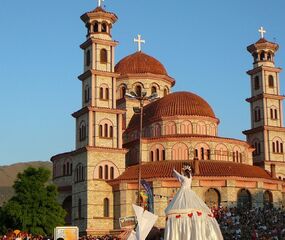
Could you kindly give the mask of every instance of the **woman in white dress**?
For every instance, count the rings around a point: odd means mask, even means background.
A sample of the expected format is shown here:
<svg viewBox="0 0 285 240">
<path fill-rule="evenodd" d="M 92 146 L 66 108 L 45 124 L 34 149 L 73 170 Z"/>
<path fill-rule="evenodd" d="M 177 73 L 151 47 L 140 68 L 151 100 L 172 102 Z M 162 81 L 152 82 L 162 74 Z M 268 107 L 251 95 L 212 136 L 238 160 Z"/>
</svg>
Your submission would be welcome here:
<svg viewBox="0 0 285 240">
<path fill-rule="evenodd" d="M 192 179 L 191 168 L 189 165 L 183 166 L 184 175 L 179 174 L 174 168 L 174 176 L 181 182 L 181 187 L 172 200 L 169 204 L 165 211 L 166 215 L 166 224 L 164 238 L 166 240 L 224 240 L 222 235 L 218 224 L 211 211 L 205 203 L 196 194 L 191 188 Z"/>
</svg>

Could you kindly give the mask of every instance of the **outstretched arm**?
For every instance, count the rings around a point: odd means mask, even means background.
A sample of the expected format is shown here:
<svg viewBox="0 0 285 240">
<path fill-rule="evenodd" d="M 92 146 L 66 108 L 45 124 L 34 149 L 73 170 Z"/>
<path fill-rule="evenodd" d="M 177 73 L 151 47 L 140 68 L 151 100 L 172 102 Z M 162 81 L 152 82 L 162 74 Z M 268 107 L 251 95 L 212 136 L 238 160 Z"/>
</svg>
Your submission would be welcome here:
<svg viewBox="0 0 285 240">
<path fill-rule="evenodd" d="M 173 174 L 179 181 L 180 182 L 182 183 L 185 177 L 179 173 L 174 169 L 173 170 Z"/>
</svg>

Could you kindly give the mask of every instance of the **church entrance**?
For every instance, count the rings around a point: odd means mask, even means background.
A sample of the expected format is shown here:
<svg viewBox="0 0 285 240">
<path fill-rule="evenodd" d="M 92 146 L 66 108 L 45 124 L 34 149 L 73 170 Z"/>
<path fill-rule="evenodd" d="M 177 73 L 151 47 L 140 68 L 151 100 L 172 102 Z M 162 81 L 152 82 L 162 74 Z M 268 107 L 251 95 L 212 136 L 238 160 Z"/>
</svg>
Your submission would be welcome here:
<svg viewBox="0 0 285 240">
<path fill-rule="evenodd" d="M 63 208 L 67 213 L 67 215 L 65 217 L 65 225 L 67 225 L 67 226 L 72 224 L 72 215 L 71 217 L 72 211 L 72 196 L 68 196 L 68 198 L 67 196 L 63 202 L 62 206 Z"/>
<path fill-rule="evenodd" d="M 271 191 L 267 190 L 266 190 L 263 195 L 263 200 L 264 206 L 272 206 L 273 200 L 273 196 Z"/>
<path fill-rule="evenodd" d="M 220 194 L 218 190 L 214 188 L 211 188 L 207 190 L 205 194 L 205 202 L 209 208 L 215 207 L 219 207 L 221 202 L 221 198 Z"/>
<path fill-rule="evenodd" d="M 251 208 L 252 204 L 252 198 L 250 192 L 246 189 L 243 189 L 239 190 L 239 191 L 237 195 L 237 207 L 240 208 Z"/>
</svg>

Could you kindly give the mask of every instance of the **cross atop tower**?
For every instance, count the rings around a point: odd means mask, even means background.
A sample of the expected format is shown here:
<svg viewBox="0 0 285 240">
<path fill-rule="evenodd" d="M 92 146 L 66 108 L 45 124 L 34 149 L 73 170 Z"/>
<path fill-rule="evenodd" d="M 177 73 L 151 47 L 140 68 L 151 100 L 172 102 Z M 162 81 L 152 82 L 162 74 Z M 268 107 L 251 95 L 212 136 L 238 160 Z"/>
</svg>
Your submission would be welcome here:
<svg viewBox="0 0 285 240">
<path fill-rule="evenodd" d="M 266 30 L 261 26 L 259 30 L 258 30 L 261 35 L 261 38 L 264 38 L 264 34 L 266 33 Z"/>
<path fill-rule="evenodd" d="M 142 35 L 138 34 L 138 38 L 136 39 L 135 37 L 134 40 L 135 44 L 137 41 L 138 45 L 138 51 L 141 51 L 141 44 L 146 42 L 144 41 L 146 40 L 142 40 L 141 37 L 141 36 Z"/>
<path fill-rule="evenodd" d="M 103 1 L 104 3 L 104 0 L 97 0 L 98 2 L 98 7 L 101 7 Z"/>
</svg>

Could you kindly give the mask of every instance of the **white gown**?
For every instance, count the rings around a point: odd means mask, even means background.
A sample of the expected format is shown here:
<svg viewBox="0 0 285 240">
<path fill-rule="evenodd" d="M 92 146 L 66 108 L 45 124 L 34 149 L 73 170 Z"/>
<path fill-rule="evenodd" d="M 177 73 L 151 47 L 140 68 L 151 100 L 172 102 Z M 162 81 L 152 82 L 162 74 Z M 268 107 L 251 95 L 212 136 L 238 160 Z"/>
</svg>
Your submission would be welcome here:
<svg viewBox="0 0 285 240">
<path fill-rule="evenodd" d="M 166 240 L 224 240 L 222 235 L 218 224 L 211 211 L 205 203 L 197 196 L 195 192 L 191 190 L 192 176 L 188 178 L 180 174 L 175 170 L 173 170 L 176 177 L 181 183 L 182 185 L 178 192 L 176 194 L 173 199 L 165 210 L 166 216 L 166 224 L 164 238 Z"/>
</svg>

